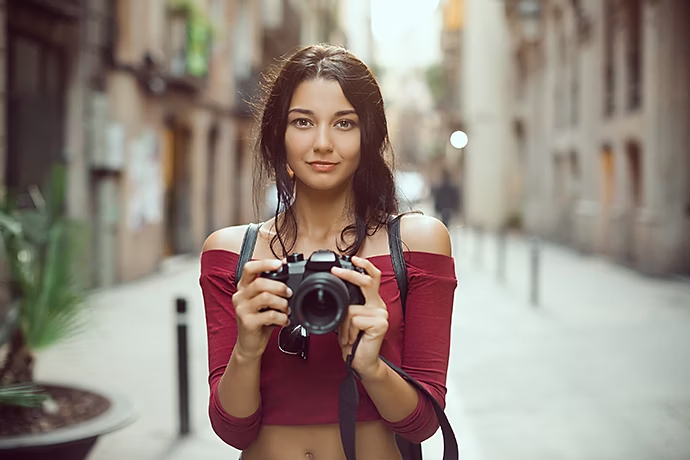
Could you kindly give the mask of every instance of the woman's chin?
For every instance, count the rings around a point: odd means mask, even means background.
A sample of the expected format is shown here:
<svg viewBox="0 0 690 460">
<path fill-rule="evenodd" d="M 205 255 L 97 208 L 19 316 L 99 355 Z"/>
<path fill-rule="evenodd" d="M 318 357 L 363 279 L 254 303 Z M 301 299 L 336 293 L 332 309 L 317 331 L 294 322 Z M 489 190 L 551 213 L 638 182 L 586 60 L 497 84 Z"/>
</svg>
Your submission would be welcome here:
<svg viewBox="0 0 690 460">
<path fill-rule="evenodd" d="M 297 187 L 307 193 L 310 191 L 325 193 L 333 193 L 335 194 L 347 192 L 349 185 L 347 181 L 338 180 L 334 180 L 334 178 L 321 178 L 313 179 L 310 178 L 305 181 L 301 181 L 302 187 Z"/>
</svg>

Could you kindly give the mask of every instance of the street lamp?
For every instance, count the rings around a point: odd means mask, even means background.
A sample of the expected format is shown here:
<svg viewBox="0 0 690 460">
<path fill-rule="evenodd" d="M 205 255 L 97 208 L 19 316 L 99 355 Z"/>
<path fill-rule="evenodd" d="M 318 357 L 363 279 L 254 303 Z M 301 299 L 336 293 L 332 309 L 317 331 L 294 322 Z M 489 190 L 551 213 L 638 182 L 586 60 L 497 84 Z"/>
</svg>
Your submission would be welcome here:
<svg viewBox="0 0 690 460">
<path fill-rule="evenodd" d="M 468 137 L 466 133 L 459 130 L 452 133 L 450 137 L 450 142 L 453 147 L 457 149 L 461 149 L 465 147 L 468 143 Z"/>
</svg>

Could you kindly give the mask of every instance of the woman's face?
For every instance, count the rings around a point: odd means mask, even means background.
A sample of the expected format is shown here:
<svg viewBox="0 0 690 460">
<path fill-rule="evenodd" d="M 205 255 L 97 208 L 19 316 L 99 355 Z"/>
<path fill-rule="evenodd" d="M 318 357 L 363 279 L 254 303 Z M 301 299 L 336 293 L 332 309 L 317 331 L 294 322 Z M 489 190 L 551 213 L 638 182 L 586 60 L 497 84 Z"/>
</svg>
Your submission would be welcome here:
<svg viewBox="0 0 690 460">
<path fill-rule="evenodd" d="M 287 162 L 295 175 L 295 179 L 310 188 L 317 190 L 329 190 L 348 186 L 359 164 L 360 158 L 360 132 L 359 119 L 353 107 L 345 97 L 338 82 L 330 80 L 317 79 L 301 82 L 294 91 L 289 108 L 285 139 Z"/>
</svg>

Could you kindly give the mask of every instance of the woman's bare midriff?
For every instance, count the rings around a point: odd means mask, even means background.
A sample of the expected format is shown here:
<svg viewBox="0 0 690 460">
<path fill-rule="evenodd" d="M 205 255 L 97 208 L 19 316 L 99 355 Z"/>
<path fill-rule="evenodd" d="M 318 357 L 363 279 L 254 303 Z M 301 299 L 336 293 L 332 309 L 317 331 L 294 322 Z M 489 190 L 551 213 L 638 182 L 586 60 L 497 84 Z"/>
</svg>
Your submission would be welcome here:
<svg viewBox="0 0 690 460">
<path fill-rule="evenodd" d="M 346 460 L 341 445 L 340 432 L 338 424 L 331 425 L 287 426 L 268 425 L 262 427 L 257 439 L 250 447 L 242 453 L 242 460 Z M 393 432 L 380 421 L 373 422 L 359 422 L 356 426 L 356 439 L 357 449 L 356 456 L 358 460 L 401 460 Z"/>
</svg>

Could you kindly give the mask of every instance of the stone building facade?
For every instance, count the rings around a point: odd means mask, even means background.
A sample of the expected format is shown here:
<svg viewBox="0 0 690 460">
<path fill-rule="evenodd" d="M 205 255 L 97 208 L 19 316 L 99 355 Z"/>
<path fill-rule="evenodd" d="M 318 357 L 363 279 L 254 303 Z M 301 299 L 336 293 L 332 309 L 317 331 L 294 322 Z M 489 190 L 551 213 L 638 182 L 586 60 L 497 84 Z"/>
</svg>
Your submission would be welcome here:
<svg viewBox="0 0 690 460">
<path fill-rule="evenodd" d="M 508 0 L 504 2 L 502 26 L 507 29 L 505 79 L 500 88 L 508 117 L 500 122 L 504 148 L 519 161 L 512 164 L 503 160 L 499 166 L 502 177 L 525 184 L 519 196 L 526 229 L 584 251 L 602 254 L 646 273 L 658 275 L 690 272 L 690 89 L 690 3 L 683 0 Z"/>
<path fill-rule="evenodd" d="M 0 183 L 21 193 L 45 181 L 53 164 L 65 163 L 69 174 L 67 213 L 89 224 L 93 228 L 91 250 L 93 286 L 105 286 L 133 280 L 157 271 L 163 261 L 179 254 L 198 254 L 206 237 L 215 229 L 255 220 L 252 185 L 254 109 L 261 74 L 280 57 L 306 42 L 335 40 L 344 44 L 346 38 L 339 22 L 337 1 L 313 0 L 308 3 L 283 0 L 0 0 Z"/>
</svg>

